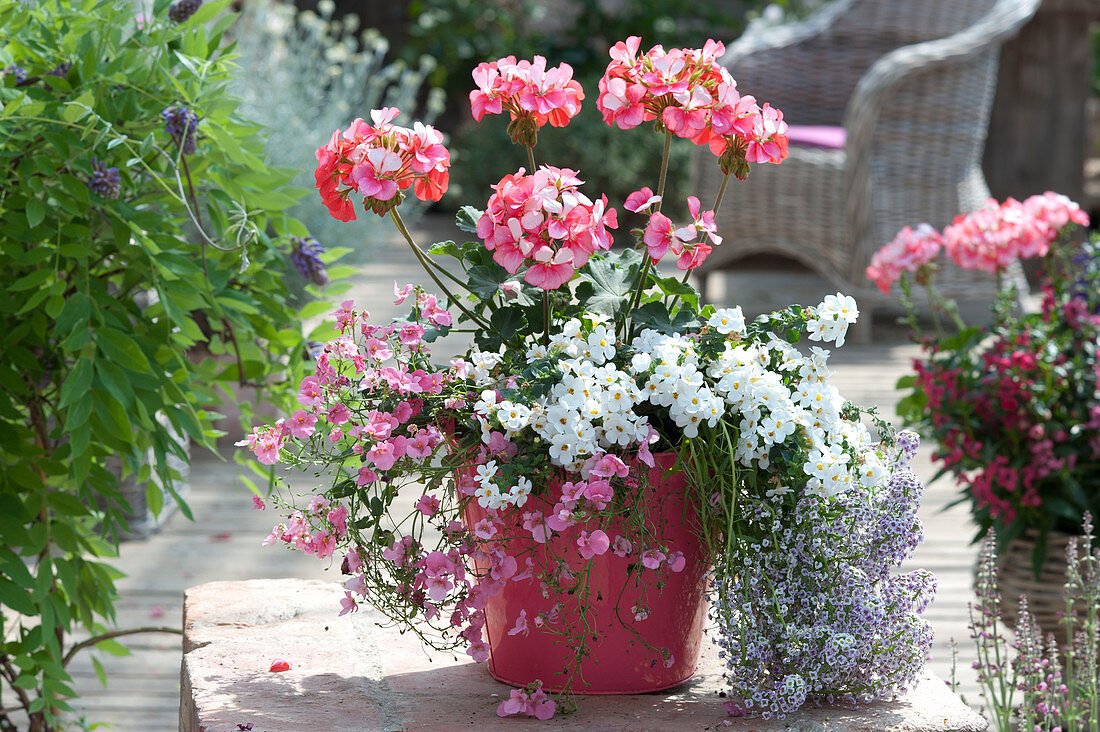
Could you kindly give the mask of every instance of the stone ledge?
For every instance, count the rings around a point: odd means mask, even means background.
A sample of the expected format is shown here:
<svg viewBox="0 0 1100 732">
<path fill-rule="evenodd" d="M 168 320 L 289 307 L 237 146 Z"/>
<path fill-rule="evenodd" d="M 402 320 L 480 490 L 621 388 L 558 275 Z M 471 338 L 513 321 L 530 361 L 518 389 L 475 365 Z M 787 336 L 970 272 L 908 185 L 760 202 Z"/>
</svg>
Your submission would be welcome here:
<svg viewBox="0 0 1100 732">
<path fill-rule="evenodd" d="M 184 605 L 184 652 L 181 673 L 180 731 L 190 732 L 237 732 L 239 725 L 252 723 L 254 732 L 293 732 L 391 730 L 515 729 L 522 724 L 545 730 L 728 730 L 760 732 L 838 730 L 857 732 L 980 732 L 988 727 L 984 719 L 967 707 L 937 678 L 929 675 L 903 699 L 853 710 L 835 706 L 811 710 L 778 721 L 728 719 L 716 693 L 722 688 L 720 668 L 714 653 L 706 653 L 695 679 L 671 691 L 644 695 L 583 698 L 577 714 L 545 721 L 497 717 L 494 709 L 511 688 L 490 678 L 484 666 L 438 654 L 428 655 L 415 637 L 377 626 L 382 616 L 365 610 L 342 617 L 335 616 L 342 590 L 336 583 L 286 579 L 207 583 L 187 590 Z M 289 661 L 292 670 L 273 674 L 268 667 L 276 657 Z"/>
</svg>

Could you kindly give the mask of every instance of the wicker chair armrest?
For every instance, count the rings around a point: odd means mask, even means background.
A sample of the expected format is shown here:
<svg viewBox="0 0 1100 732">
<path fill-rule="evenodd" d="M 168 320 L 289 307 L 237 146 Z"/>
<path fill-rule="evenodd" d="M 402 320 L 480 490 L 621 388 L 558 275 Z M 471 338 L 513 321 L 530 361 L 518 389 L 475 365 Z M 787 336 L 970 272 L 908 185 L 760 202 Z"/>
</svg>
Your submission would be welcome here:
<svg viewBox="0 0 1100 732">
<path fill-rule="evenodd" d="M 852 4 L 852 0 L 838 0 L 824 6 L 802 21 L 768 28 L 743 35 L 727 47 L 726 54 L 718 61 L 732 72 L 745 59 L 761 54 L 771 55 L 778 52 L 781 58 L 783 50 L 821 36 Z"/>
<path fill-rule="evenodd" d="M 783 111 L 786 118 L 796 124 L 815 125 L 841 125 L 849 96 L 869 63 L 853 64 L 847 51 L 837 54 L 837 44 L 833 38 L 833 27 L 853 5 L 853 0 L 838 0 L 827 4 L 804 21 L 771 28 L 745 35 L 730 45 L 721 62 L 737 82 L 740 93 L 754 95 L 760 103 L 767 102 Z"/>
<path fill-rule="evenodd" d="M 902 98 L 909 99 L 907 87 L 927 82 L 930 74 L 953 74 L 969 65 L 992 64 L 995 70 L 996 51 L 1034 15 L 1042 0 L 999 0 L 989 12 L 972 25 L 951 36 L 898 48 L 876 61 L 859 82 L 850 100 L 845 117 L 847 162 L 845 182 L 850 220 L 859 245 L 866 247 L 870 229 L 872 159 L 876 144 L 876 129 L 885 117 L 897 117 L 907 113 Z M 985 128 L 976 131 L 984 140 Z M 982 118 L 988 123 L 987 108 Z"/>
</svg>

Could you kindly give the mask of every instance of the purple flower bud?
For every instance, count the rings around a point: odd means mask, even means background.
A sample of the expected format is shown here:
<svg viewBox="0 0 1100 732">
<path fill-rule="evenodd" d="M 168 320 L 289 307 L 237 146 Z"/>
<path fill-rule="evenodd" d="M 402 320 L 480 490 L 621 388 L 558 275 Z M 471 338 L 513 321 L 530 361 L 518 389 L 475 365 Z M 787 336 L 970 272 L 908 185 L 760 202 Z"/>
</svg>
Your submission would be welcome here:
<svg viewBox="0 0 1100 732">
<path fill-rule="evenodd" d="M 304 238 L 300 237 L 292 237 L 291 261 L 301 274 L 319 287 L 327 284 L 329 280 L 325 266 L 319 255 L 326 251 L 313 236 Z"/>
<path fill-rule="evenodd" d="M 61 78 L 66 77 L 72 66 L 72 62 L 63 62 L 47 73 L 46 75 Z"/>
<path fill-rule="evenodd" d="M 11 74 L 15 77 L 15 81 L 17 85 L 22 83 L 26 80 L 27 76 L 25 69 L 18 65 L 9 65 L 3 69 L 0 73 L 7 74 Z"/>
<path fill-rule="evenodd" d="M 179 0 L 169 7 L 168 13 L 169 19 L 178 24 L 184 22 L 194 14 L 202 4 L 202 0 Z"/>
<path fill-rule="evenodd" d="M 117 199 L 120 193 L 120 175 L 117 167 L 107 167 L 93 156 L 92 160 L 93 172 L 87 183 L 88 187 L 103 198 L 110 200 Z"/>
<path fill-rule="evenodd" d="M 167 132 L 175 143 L 182 148 L 183 154 L 192 154 L 196 151 L 195 138 L 195 132 L 199 119 L 196 113 L 182 105 L 168 107 L 160 114 L 165 121 Z"/>
</svg>

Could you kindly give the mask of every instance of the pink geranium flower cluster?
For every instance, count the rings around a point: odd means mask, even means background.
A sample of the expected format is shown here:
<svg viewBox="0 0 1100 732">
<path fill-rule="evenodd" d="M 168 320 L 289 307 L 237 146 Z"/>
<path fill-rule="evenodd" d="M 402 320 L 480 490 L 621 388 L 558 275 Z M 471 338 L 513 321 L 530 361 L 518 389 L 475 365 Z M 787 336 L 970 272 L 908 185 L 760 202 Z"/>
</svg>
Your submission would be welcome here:
<svg viewBox="0 0 1100 732">
<path fill-rule="evenodd" d="M 902 272 L 916 273 L 922 267 L 935 260 L 939 255 L 943 242 L 942 236 L 930 225 L 921 223 L 915 230 L 907 226 L 902 229 L 895 239 L 874 254 L 866 271 L 866 276 L 873 281 L 883 293 L 888 294 L 893 283 L 899 279 Z"/>
<path fill-rule="evenodd" d="M 1060 230 L 1069 222 L 1087 226 L 1088 218 L 1077 204 L 1058 194 L 1048 192 L 1042 195 L 1032 196 L 1022 203 L 1012 198 L 999 205 L 992 198 L 984 208 L 958 217 L 943 232 L 944 247 L 948 256 L 962 269 L 995 272 L 1003 270 L 1014 261 L 1045 256 Z"/>
<path fill-rule="evenodd" d="M 898 404 L 906 424 L 934 437 L 939 446 L 933 457 L 963 490 L 982 533 L 994 527 L 1005 537 L 1034 529 L 1041 538 L 1049 530 L 1076 532 L 1083 514 L 1098 508 L 1092 464 L 1100 458 L 1100 375 L 1095 348 L 1100 336 L 1100 239 L 1077 241 L 1062 232 L 1071 225 L 1087 226 L 1089 217 L 1067 197 L 1049 192 L 1023 200 L 989 201 L 984 208 L 958 217 L 942 234 L 943 247 L 950 259 L 964 269 L 998 272 L 1020 259 L 1042 257 L 1046 266 L 1040 311 L 1021 311 L 1008 291 L 1000 293 L 992 309 L 992 321 L 967 327 L 954 303 L 937 292 L 932 268 L 924 269 L 940 244 L 934 230 L 924 224 L 916 232 L 906 229 L 874 258 L 867 274 L 885 291 L 905 271 L 918 271 L 918 280 L 927 290 L 935 319 L 937 337 L 920 334 L 917 313 L 909 313 L 924 354 L 914 362 L 915 375 L 907 381 L 914 391 Z M 956 332 L 945 332 L 944 323 L 954 323 Z"/>
<path fill-rule="evenodd" d="M 400 191 L 412 186 L 415 196 L 421 200 L 439 201 L 448 184 L 450 160 L 449 151 L 442 145 L 442 134 L 430 126 L 415 122 L 412 129 L 391 124 L 400 111 L 393 107 L 370 111 L 371 125 L 358 118 L 344 131 L 334 131 L 328 143 L 316 150 L 318 165 L 315 172 L 316 186 L 331 215 L 341 221 L 355 220 L 356 216 L 352 194 L 362 194 L 364 209 L 383 215 L 401 201 Z"/>
<path fill-rule="evenodd" d="M 522 168 L 515 174 L 505 176 L 496 186 L 477 225 L 477 233 L 489 250 L 494 252 L 493 259 L 513 275 L 526 265 L 525 281 L 544 290 L 554 290 L 569 280 L 595 251 L 611 249 L 612 239 L 608 229 L 618 228 L 616 209 L 608 207 L 606 195 L 594 202 L 578 191 L 581 181 L 574 170 L 543 166 L 530 175 Z"/>
<path fill-rule="evenodd" d="M 512 121 L 509 130 L 514 140 L 529 147 L 534 145 L 538 129 L 548 123 L 555 127 L 564 127 L 579 111 L 584 95 L 582 86 L 572 78 L 572 69 L 566 62 L 547 70 L 545 57 L 535 56 L 533 61 L 517 60 L 513 55 L 491 62 L 482 63 L 471 73 L 477 88 L 469 93 L 473 118 L 480 123 L 485 114 L 509 114 Z"/>
<path fill-rule="evenodd" d="M 701 49 L 672 49 L 666 52 L 661 45 L 639 54 L 640 38 L 633 36 L 611 48 L 611 61 L 599 83 L 597 104 L 606 124 L 628 129 L 649 121 L 655 121 L 675 135 L 708 147 L 717 156 L 724 172 L 733 172 L 741 179 L 748 173 L 744 162 L 779 163 L 788 155 L 787 126 L 780 111 L 767 104 L 758 106 L 754 97 L 740 94 L 732 77 L 716 60 L 726 51 L 722 43 L 711 40 Z"/>
<path fill-rule="evenodd" d="M 627 210 L 638 213 L 649 213 L 649 219 L 642 236 L 649 256 L 655 262 L 659 261 L 670 251 L 677 257 L 677 267 L 681 270 L 691 270 L 702 264 L 715 246 L 721 244 L 722 238 L 717 232 L 714 210 L 702 211 L 699 199 L 694 196 L 688 196 L 687 201 L 692 223 L 677 228 L 668 217 L 658 211 L 650 212 L 651 208 L 662 200 L 646 186 L 628 196 L 624 206 Z"/>
</svg>

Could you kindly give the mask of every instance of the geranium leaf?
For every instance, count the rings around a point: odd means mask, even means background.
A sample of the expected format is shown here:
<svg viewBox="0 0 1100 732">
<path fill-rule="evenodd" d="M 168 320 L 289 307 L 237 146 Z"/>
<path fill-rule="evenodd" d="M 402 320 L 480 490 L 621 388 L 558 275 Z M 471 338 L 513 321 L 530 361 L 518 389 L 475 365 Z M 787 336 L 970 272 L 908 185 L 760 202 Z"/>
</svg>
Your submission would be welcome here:
<svg viewBox="0 0 1100 732">
<path fill-rule="evenodd" d="M 578 275 L 579 283 L 576 289 L 576 295 L 578 300 L 586 310 L 609 316 L 616 320 L 630 304 L 630 299 L 640 271 L 641 257 L 635 250 L 627 249 L 600 257 L 593 257 Z"/>
<path fill-rule="evenodd" d="M 522 312 L 518 309 L 510 307 L 501 308 L 494 312 L 490 320 L 490 324 L 503 341 L 509 341 L 523 328 L 526 323 L 526 318 Z"/>
<path fill-rule="evenodd" d="M 472 206 L 467 205 L 460 208 L 456 216 L 456 226 L 461 230 L 470 233 L 477 233 L 477 223 L 483 213 L 481 211 Z"/>
<path fill-rule="evenodd" d="M 472 292 L 482 299 L 491 299 L 498 291 L 500 284 L 508 280 L 511 275 L 504 269 L 496 265 L 477 265 L 470 268 L 467 274 L 469 287 Z"/>
</svg>

